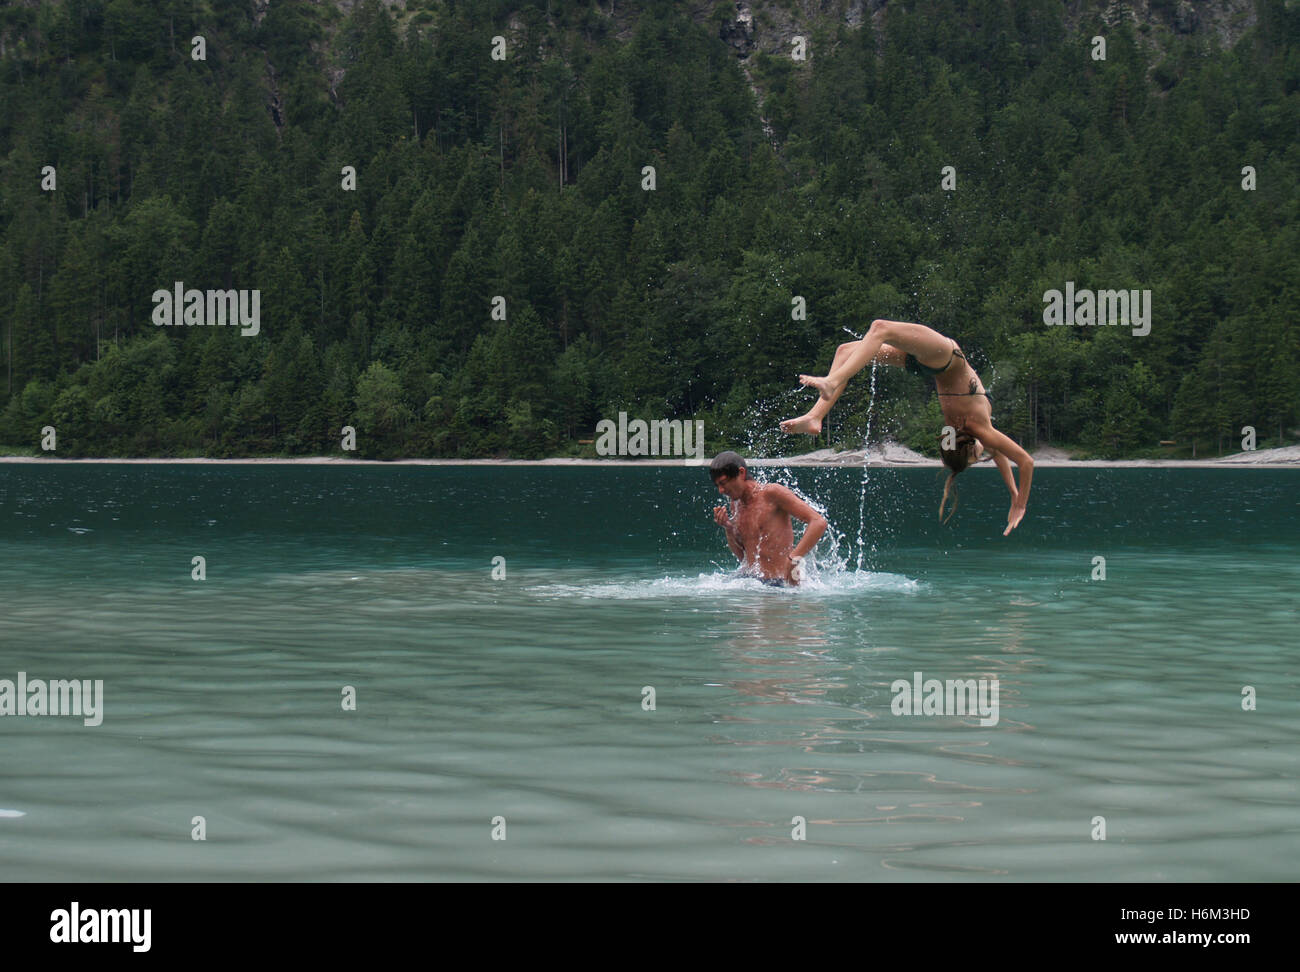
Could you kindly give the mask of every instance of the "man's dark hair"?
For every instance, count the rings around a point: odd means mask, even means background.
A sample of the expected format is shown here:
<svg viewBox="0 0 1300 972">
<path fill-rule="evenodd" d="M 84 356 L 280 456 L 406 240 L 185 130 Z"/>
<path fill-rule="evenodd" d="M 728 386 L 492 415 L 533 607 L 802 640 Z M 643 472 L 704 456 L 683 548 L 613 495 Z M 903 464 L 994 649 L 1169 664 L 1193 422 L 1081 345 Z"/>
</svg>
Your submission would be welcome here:
<svg viewBox="0 0 1300 972">
<path fill-rule="evenodd" d="M 741 469 L 747 470 L 747 466 L 743 457 L 732 451 L 725 451 L 716 456 L 711 462 L 710 467 L 711 478 L 715 481 L 721 476 L 736 477 Z"/>
</svg>

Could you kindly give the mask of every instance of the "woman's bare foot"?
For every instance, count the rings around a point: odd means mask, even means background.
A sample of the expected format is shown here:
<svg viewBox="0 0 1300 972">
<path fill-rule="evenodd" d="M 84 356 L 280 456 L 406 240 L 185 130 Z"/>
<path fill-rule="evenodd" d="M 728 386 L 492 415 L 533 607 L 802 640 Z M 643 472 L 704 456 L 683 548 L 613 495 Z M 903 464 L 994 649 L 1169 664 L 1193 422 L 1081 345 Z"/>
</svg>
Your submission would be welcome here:
<svg viewBox="0 0 1300 972">
<path fill-rule="evenodd" d="M 821 420 L 805 415 L 794 419 L 785 420 L 780 423 L 781 430 L 788 434 L 796 434 L 800 433 L 812 435 L 818 435 L 821 429 Z"/>
<path fill-rule="evenodd" d="M 800 384 L 813 387 L 818 390 L 821 398 L 829 400 L 833 399 L 840 387 L 832 382 L 829 376 L 823 377 L 808 375 L 799 375 Z"/>
</svg>

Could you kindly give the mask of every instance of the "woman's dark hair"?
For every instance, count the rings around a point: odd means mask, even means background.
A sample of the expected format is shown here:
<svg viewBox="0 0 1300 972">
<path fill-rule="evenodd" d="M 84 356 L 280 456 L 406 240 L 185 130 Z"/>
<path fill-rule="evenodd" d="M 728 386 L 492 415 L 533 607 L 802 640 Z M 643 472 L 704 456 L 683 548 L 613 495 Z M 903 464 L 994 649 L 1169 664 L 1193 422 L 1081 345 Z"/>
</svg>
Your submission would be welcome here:
<svg viewBox="0 0 1300 972">
<path fill-rule="evenodd" d="M 964 430 L 957 430 L 953 449 L 944 449 L 941 444 L 940 450 L 943 463 L 950 470 L 944 485 L 944 491 L 939 510 L 940 521 L 946 523 L 956 511 L 958 497 L 954 482 L 956 475 L 962 472 L 975 460 L 974 447 L 977 440 L 975 436 Z M 944 510 L 951 492 L 953 503 L 945 519 Z M 940 433 L 941 442 L 945 436 Z"/>
</svg>

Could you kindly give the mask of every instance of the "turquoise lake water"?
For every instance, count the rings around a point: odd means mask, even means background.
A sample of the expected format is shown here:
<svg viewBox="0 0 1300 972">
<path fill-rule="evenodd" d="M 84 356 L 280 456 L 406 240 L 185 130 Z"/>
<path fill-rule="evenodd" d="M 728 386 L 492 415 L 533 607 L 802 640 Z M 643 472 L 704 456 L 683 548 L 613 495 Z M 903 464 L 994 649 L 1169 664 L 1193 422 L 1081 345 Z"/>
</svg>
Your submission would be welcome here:
<svg viewBox="0 0 1300 972">
<path fill-rule="evenodd" d="M 804 470 L 763 472 L 824 506 L 839 539 L 821 542 L 818 575 L 796 592 L 741 581 L 710 511 L 719 498 L 700 468 L 0 465 L 0 679 L 103 679 L 103 724 L 68 716 L 0 716 L 0 878 L 19 881 L 322 880 L 1293 881 L 1300 836 L 1300 470 L 1038 469 L 1025 522 L 1004 539 L 1008 495 L 992 468 L 965 473 L 956 518 L 937 523 L 941 481 L 929 470 Z M 893 682 L 922 678 L 999 680 L 1000 712 L 996 726 L 971 715 L 895 715 Z M 206 558 L 206 580 L 191 579 L 193 557 Z M 342 708 L 344 685 L 356 689 L 356 711 Z M 206 841 L 192 840 L 195 816 L 205 818 Z M 1257 709 L 1242 710 L 1244 686 L 1257 694 Z M 1106 580 L 1094 580 L 1094 557 L 1105 557 Z M 495 817 L 504 818 L 506 840 L 492 840 Z"/>
</svg>

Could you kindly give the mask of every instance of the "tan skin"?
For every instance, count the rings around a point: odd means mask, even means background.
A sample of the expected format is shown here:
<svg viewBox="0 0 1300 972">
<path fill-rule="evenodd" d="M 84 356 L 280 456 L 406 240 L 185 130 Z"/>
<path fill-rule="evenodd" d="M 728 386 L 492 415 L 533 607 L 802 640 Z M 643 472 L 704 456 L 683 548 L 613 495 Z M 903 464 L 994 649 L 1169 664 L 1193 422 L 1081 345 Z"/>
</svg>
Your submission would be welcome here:
<svg viewBox="0 0 1300 972">
<path fill-rule="evenodd" d="M 948 368 L 934 377 L 945 422 L 956 430 L 970 433 L 977 440 L 972 447 L 971 462 L 976 461 L 984 449 L 990 453 L 1013 497 L 1004 536 L 1014 530 L 1024 517 L 1035 463 L 1026 451 L 992 425 L 990 403 L 976 372 L 963 358 L 952 356 L 958 343 L 932 329 L 915 323 L 875 320 L 862 340 L 839 345 L 827 377 L 800 375 L 801 383 L 817 389 L 821 396 L 806 415 L 780 423 L 786 433 L 818 434 L 825 415 L 843 392 L 849 378 L 873 361 L 904 368 L 907 353 L 929 368 Z M 1018 487 L 1009 464 L 1015 463 L 1021 475 Z"/>
<path fill-rule="evenodd" d="M 790 585 L 797 585 L 796 563 L 791 557 L 802 557 L 812 550 L 827 528 L 827 520 L 790 490 L 780 484 L 761 484 L 749 479 L 747 469 L 741 468 L 735 477 L 719 476 L 714 480 L 719 493 L 731 501 L 727 506 L 714 507 L 714 521 L 725 530 L 728 544 L 744 568 L 754 569 L 764 579 L 783 578 Z M 792 516 L 807 525 L 804 534 L 796 547 L 793 542 Z"/>
</svg>

